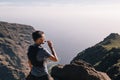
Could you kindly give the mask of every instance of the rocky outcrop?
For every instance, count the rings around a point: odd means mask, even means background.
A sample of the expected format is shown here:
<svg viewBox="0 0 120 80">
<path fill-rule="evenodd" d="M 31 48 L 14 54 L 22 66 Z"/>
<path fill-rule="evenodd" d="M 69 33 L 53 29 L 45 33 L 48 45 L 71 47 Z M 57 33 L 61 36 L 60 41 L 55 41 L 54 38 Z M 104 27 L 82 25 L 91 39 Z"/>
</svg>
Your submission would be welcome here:
<svg viewBox="0 0 120 80">
<path fill-rule="evenodd" d="M 102 41 L 94 46 L 91 47 L 86 49 L 78 54 L 72 61 L 73 62 L 77 60 L 83 60 L 93 65 L 95 68 L 97 70 L 105 72 L 110 76 L 112 80 L 120 80 L 120 35 L 116 33 L 112 33 L 108 36 Z"/>
<path fill-rule="evenodd" d="M 106 73 L 100 72 L 95 70 L 94 67 L 93 67 L 89 64 L 83 61 L 75 61 L 70 64 L 64 65 L 58 65 L 52 68 L 51 74 L 54 79 L 57 80 L 111 80 Z"/>
<path fill-rule="evenodd" d="M 26 55 L 28 46 L 32 43 L 33 43 L 31 36 L 31 34 L 34 30 L 32 26 L 19 24 L 11 23 L 4 22 L 0 22 L 0 80 L 19 80 L 25 76 L 29 71 L 29 68 L 27 63 L 27 59 Z"/>
</svg>

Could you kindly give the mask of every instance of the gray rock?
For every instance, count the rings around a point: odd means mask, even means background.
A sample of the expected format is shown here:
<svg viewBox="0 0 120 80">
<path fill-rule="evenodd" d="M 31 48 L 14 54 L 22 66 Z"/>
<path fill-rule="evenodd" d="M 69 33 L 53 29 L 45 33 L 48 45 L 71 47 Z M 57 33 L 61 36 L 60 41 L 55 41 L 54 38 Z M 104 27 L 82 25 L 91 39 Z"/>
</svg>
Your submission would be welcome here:
<svg viewBox="0 0 120 80">
<path fill-rule="evenodd" d="M 19 24 L 14 23 L 0 22 L 0 79 L 3 80 L 18 80 L 24 77 L 28 74 L 29 70 L 29 68 L 27 63 L 28 59 L 27 61 L 27 54 L 26 56 L 28 46 L 32 43 L 33 43 L 31 35 L 32 32 L 35 31 L 33 27 L 32 26 Z"/>
</svg>

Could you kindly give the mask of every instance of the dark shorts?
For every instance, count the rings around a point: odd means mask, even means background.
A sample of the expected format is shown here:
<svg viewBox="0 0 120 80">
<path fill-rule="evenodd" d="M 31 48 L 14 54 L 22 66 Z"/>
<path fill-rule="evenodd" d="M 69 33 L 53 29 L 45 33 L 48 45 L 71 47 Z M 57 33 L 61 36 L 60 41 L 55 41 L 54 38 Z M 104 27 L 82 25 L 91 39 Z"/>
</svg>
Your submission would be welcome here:
<svg viewBox="0 0 120 80">
<path fill-rule="evenodd" d="M 31 73 L 27 76 L 26 80 L 53 80 L 53 78 L 49 75 L 48 74 L 40 77 L 37 77 L 31 74 Z"/>
</svg>

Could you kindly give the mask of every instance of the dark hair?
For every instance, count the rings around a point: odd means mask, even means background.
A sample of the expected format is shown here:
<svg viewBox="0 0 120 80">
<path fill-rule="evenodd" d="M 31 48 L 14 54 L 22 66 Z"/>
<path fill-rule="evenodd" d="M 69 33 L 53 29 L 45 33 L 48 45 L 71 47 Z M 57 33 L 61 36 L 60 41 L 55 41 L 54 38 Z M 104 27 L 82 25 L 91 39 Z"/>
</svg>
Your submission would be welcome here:
<svg viewBox="0 0 120 80">
<path fill-rule="evenodd" d="M 32 37 L 35 42 L 37 39 L 42 37 L 42 33 L 43 34 L 45 33 L 42 31 L 36 31 L 32 33 Z"/>
</svg>

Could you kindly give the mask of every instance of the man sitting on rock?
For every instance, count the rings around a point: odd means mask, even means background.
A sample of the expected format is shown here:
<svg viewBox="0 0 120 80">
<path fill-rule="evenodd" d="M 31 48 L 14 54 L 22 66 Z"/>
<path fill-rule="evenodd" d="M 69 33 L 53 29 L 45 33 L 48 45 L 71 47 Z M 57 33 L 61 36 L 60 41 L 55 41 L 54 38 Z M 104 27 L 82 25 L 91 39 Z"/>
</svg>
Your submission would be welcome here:
<svg viewBox="0 0 120 80">
<path fill-rule="evenodd" d="M 27 53 L 29 61 L 29 64 L 31 69 L 30 73 L 27 77 L 26 80 L 53 80 L 50 76 L 47 69 L 47 61 L 49 60 L 56 61 L 54 62 L 58 61 L 58 60 L 55 50 L 53 46 L 53 43 L 51 41 L 47 41 L 47 42 L 52 54 L 50 54 L 50 52 L 46 49 L 42 47 L 42 43 L 43 45 L 45 41 L 45 36 L 44 32 L 40 31 L 36 31 L 32 33 L 32 36 L 35 43 L 33 45 L 29 46 L 28 53 Z"/>
</svg>

